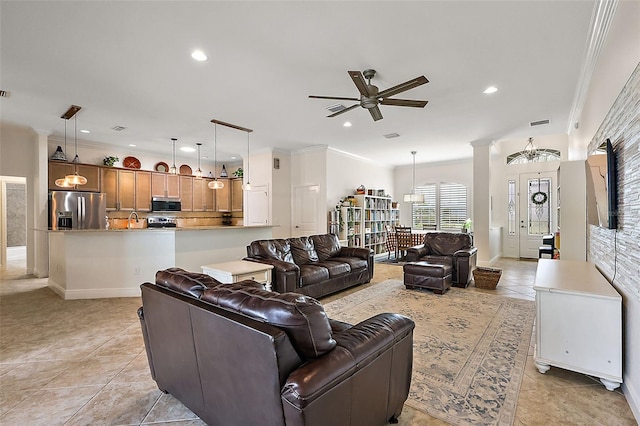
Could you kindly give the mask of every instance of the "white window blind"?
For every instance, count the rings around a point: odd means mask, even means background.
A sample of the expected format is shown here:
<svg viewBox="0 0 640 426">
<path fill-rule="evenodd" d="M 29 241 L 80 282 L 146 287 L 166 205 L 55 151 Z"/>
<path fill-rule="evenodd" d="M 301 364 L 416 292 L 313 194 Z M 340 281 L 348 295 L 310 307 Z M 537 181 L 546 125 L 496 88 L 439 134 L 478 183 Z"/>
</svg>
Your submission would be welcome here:
<svg viewBox="0 0 640 426">
<path fill-rule="evenodd" d="M 460 230 L 467 218 L 467 191 L 465 186 L 460 184 L 454 183 L 442 182 L 440 185 L 439 195 L 440 201 L 439 215 L 440 219 L 439 228 L 447 230 Z"/>
<path fill-rule="evenodd" d="M 467 189 L 465 185 L 454 183 L 442 182 L 438 184 L 429 184 L 417 187 L 415 191 L 419 194 L 423 195 L 425 199 L 423 203 L 414 203 L 412 209 L 412 227 L 415 229 L 433 229 L 452 230 L 459 231 L 468 217 L 467 208 Z"/>
</svg>

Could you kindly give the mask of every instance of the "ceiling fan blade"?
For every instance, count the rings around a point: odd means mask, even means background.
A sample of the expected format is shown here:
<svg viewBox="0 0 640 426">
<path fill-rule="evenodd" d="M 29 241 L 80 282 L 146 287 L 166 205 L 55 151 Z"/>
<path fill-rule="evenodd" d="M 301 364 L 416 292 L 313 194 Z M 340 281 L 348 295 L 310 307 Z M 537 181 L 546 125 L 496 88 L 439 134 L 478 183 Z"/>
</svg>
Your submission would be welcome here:
<svg viewBox="0 0 640 426">
<path fill-rule="evenodd" d="M 342 110 L 327 116 L 327 118 L 331 118 L 346 112 L 351 110 L 359 106 L 359 104 L 355 104 Z"/>
<path fill-rule="evenodd" d="M 368 109 L 374 121 L 377 121 L 383 118 L 378 106 L 375 106 L 375 107 Z"/>
<path fill-rule="evenodd" d="M 415 100 L 395 99 L 383 98 L 379 103 L 383 105 L 401 106 L 422 108 L 425 107 L 428 101 Z"/>
<path fill-rule="evenodd" d="M 311 98 L 322 99 L 341 100 L 358 101 L 361 99 L 349 97 L 338 97 L 324 96 L 320 96 L 310 95 L 307 97 Z"/>
<path fill-rule="evenodd" d="M 378 93 L 378 98 L 390 97 L 394 95 L 411 89 L 429 82 L 425 76 L 421 76 L 416 78 L 397 85 Z"/>
<path fill-rule="evenodd" d="M 361 95 L 368 97 L 370 96 L 367 86 L 367 84 L 361 72 L 359 71 L 348 71 L 349 76 L 351 77 L 353 81 Z"/>
</svg>

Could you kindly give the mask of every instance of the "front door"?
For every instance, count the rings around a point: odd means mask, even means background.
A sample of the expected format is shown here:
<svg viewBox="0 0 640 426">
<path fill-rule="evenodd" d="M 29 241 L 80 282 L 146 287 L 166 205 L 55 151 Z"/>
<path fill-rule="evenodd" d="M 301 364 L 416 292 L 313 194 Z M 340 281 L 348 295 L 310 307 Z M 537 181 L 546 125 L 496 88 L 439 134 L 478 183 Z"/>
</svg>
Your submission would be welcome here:
<svg viewBox="0 0 640 426">
<path fill-rule="evenodd" d="M 519 254 L 521 258 L 538 258 L 538 249 L 542 242 L 542 236 L 553 233 L 554 229 L 552 221 L 554 216 L 553 211 L 555 204 L 553 193 L 555 173 L 535 173 L 521 174 L 519 178 L 519 210 L 518 214 L 519 226 Z"/>
</svg>

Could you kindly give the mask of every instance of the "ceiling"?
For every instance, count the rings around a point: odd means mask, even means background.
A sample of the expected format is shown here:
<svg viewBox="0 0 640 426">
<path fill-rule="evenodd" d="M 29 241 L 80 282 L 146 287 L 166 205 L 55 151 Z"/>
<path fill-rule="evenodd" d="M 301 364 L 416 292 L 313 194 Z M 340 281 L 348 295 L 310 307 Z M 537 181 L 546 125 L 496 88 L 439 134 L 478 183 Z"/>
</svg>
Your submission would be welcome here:
<svg viewBox="0 0 640 426">
<path fill-rule="evenodd" d="M 11 95 L 1 99 L 1 120 L 64 136 L 64 121 L 60 117 L 72 103 L 83 107 L 77 116 L 78 128 L 92 132 L 78 136 L 81 142 L 114 145 L 139 152 L 171 152 L 170 137 L 178 138 L 178 147 L 203 143 L 203 155 L 213 150 L 213 118 L 255 130 L 249 137 L 252 153 L 269 147 L 289 151 L 324 145 L 390 166 L 412 163 L 411 150 L 417 150 L 417 163 L 451 160 L 472 157 L 470 142 L 477 140 L 523 139 L 523 148 L 528 137 L 566 133 L 586 47 L 594 1 L 412 1 L 224 2 L 210 1 L 188 2 L 53 2 L 1 1 L 1 88 Z M 346 71 L 376 69 L 377 74 L 371 82 L 382 90 L 424 74 L 430 82 L 395 97 L 430 101 L 424 109 L 380 105 L 384 119 L 374 122 L 368 112 L 360 107 L 331 119 L 326 107 L 339 101 L 308 99 L 308 95 L 357 97 L 358 92 Z M 247 135 L 237 130 L 218 127 L 218 160 L 246 154 Z M 209 56 L 206 62 L 195 62 L 190 55 L 197 48 Z M 529 122 L 550 119 L 549 125 L 530 128 Z M 491 84 L 499 89 L 495 94 L 482 94 Z M 399 133 L 396 139 L 383 138 L 388 133 Z M 121 125 L 127 129 L 117 132 L 112 127 Z M 353 123 L 351 128 L 342 127 L 345 120 Z"/>
</svg>

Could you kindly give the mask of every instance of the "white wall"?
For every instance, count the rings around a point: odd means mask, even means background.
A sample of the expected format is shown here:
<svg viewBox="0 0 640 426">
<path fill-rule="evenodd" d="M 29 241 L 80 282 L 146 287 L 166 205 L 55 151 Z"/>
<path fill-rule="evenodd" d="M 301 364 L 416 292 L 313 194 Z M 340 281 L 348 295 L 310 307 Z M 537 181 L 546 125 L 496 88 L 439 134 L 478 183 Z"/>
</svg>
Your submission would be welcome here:
<svg viewBox="0 0 640 426">
<path fill-rule="evenodd" d="M 327 203 L 326 207 L 327 211 L 332 210 L 341 198 L 348 195 L 354 195 L 358 187 L 362 185 L 367 189 L 384 189 L 386 194 L 390 195 L 396 199 L 393 192 L 393 168 L 383 164 L 363 159 L 328 147 L 327 154 Z"/>
<path fill-rule="evenodd" d="M 468 187 L 468 215 L 472 218 L 472 206 L 473 166 L 473 160 L 470 158 L 455 161 L 435 163 L 428 163 L 416 164 L 416 186 L 420 186 L 428 183 L 447 182 L 459 183 Z M 403 195 L 410 192 L 412 188 L 413 170 L 413 165 L 398 167 L 394 170 L 394 187 L 393 191 L 394 197 L 399 202 L 400 214 L 400 223 L 406 225 L 411 225 L 411 211 L 410 204 L 403 202 Z M 416 156 L 416 163 L 420 162 L 420 152 Z"/>
<path fill-rule="evenodd" d="M 272 180 L 273 184 L 272 199 L 272 212 L 273 238 L 287 238 L 291 236 L 291 207 L 292 203 L 291 194 L 291 174 L 292 170 L 291 163 L 291 153 L 287 152 L 274 150 L 273 157 L 279 159 L 280 169 L 272 169 Z"/>
</svg>

